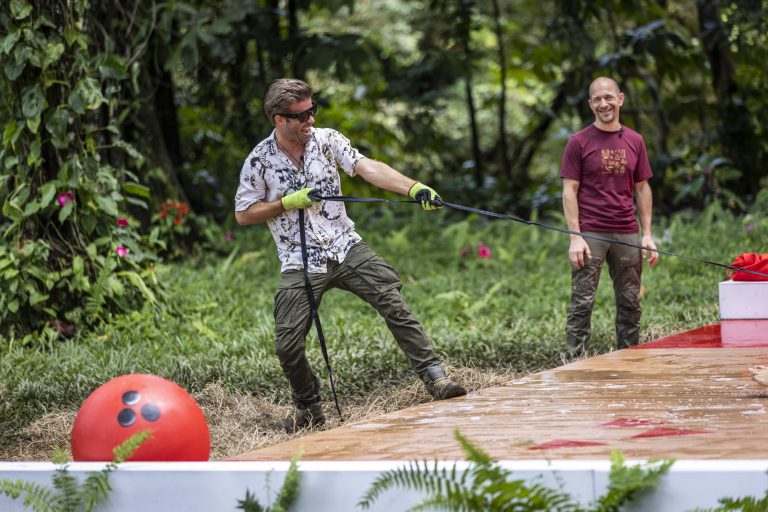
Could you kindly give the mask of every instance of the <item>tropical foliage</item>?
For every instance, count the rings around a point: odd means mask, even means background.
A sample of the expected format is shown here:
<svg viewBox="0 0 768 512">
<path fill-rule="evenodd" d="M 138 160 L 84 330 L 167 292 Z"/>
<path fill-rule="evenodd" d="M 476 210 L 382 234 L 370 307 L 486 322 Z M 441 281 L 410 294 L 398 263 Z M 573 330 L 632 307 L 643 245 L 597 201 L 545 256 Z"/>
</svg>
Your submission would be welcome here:
<svg viewBox="0 0 768 512">
<path fill-rule="evenodd" d="M 714 0 L 616 2 L 612 1 L 338 0 L 274 0 L 49 2 L 10 0 L 0 6 L 0 120 L 0 205 L 0 335 L 10 342 L 27 344 L 64 337 L 146 303 L 165 303 L 164 289 L 154 270 L 156 262 L 220 252 L 232 228 L 231 200 L 244 154 L 271 129 L 261 112 L 261 97 L 272 79 L 289 75 L 311 80 L 321 106 L 318 122 L 344 131 L 365 154 L 379 158 L 432 185 L 454 202 L 514 212 L 525 217 L 559 210 L 557 168 L 566 136 L 591 120 L 585 101 L 586 84 L 598 73 L 617 77 L 627 94 L 623 121 L 645 135 L 653 162 L 657 213 L 718 203 L 736 211 L 746 211 L 766 184 L 761 164 L 768 151 L 766 45 L 767 2 L 725 3 Z M 162 215 L 170 200 L 189 209 L 182 217 Z M 366 187 L 352 181 L 346 192 L 367 193 Z"/>
<path fill-rule="evenodd" d="M 300 484 L 300 473 L 298 470 L 298 461 L 301 455 L 301 449 L 298 449 L 292 458 L 283 483 L 275 499 L 273 504 L 266 506 L 262 505 L 248 489 L 243 500 L 238 500 L 238 509 L 242 509 L 246 512 L 286 512 L 290 510 L 298 497 Z"/>
<path fill-rule="evenodd" d="M 591 507 L 585 508 L 562 491 L 551 489 L 542 484 L 513 479 L 514 473 L 504 468 L 481 449 L 473 444 L 456 429 L 454 433 L 471 464 L 467 470 L 458 470 L 455 463 L 451 469 L 440 467 L 436 461 L 432 466 L 427 462 L 412 462 L 407 466 L 389 471 L 378 477 L 358 504 L 364 509 L 369 508 L 384 492 L 397 488 L 420 491 L 429 495 L 426 499 L 409 510 L 492 511 L 496 512 L 513 511 L 519 512 L 543 510 L 561 512 L 619 512 L 624 506 L 637 499 L 641 492 L 654 489 L 675 461 L 669 460 L 658 462 L 650 461 L 646 467 L 635 465 L 626 467 L 623 455 L 616 450 L 612 451 L 608 491 Z"/>
<path fill-rule="evenodd" d="M 89 473 L 82 484 L 78 483 L 77 479 L 68 472 L 68 465 L 66 461 L 66 454 L 62 453 L 53 461 L 60 464 L 53 477 L 53 490 L 37 483 L 20 480 L 13 481 L 8 479 L 0 480 L 0 491 L 14 500 L 23 496 L 23 505 L 37 512 L 91 512 L 101 503 L 107 500 L 111 488 L 109 484 L 109 475 L 117 469 L 118 465 L 126 461 L 151 435 L 151 431 L 147 430 L 133 435 L 114 448 L 114 459 L 100 471 Z"/>
</svg>

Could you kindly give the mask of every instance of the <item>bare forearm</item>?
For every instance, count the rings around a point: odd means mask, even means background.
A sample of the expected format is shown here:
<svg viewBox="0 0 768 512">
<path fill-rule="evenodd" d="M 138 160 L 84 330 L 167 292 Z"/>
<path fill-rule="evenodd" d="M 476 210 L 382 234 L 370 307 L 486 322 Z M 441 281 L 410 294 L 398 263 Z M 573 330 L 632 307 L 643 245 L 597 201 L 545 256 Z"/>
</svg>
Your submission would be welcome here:
<svg viewBox="0 0 768 512">
<path fill-rule="evenodd" d="M 580 232 L 579 213 L 578 200 L 577 196 L 578 192 L 578 182 L 565 181 L 563 189 L 563 209 L 569 231 Z M 571 235 L 572 237 L 577 235 Z"/>
<path fill-rule="evenodd" d="M 262 223 L 283 213 L 285 210 L 280 199 L 270 202 L 263 202 L 263 201 L 252 204 L 247 210 L 235 213 L 238 224 L 243 225 L 249 225 Z"/>
<path fill-rule="evenodd" d="M 379 188 L 404 195 L 408 195 L 408 193 L 416 181 L 406 176 L 384 163 L 368 158 L 364 158 L 358 162 L 355 168 L 356 173 L 361 176 L 364 180 Z"/>
<path fill-rule="evenodd" d="M 641 186 L 636 189 L 636 195 L 637 207 L 643 236 L 651 236 L 652 232 L 652 192 L 650 187 L 646 182 L 645 185 Z"/>
</svg>

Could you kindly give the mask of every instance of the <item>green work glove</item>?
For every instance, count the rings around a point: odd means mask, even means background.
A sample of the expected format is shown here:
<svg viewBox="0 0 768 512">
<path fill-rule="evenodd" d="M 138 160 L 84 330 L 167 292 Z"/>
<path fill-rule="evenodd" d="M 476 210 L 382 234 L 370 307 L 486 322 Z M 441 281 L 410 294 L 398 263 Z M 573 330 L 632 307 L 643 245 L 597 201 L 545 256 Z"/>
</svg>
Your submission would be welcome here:
<svg viewBox="0 0 768 512">
<path fill-rule="evenodd" d="M 284 209 L 287 210 L 299 208 L 302 209 L 307 208 L 320 202 L 316 201 L 307 196 L 315 189 L 311 188 L 305 188 L 282 197 L 281 201 Z"/>
<path fill-rule="evenodd" d="M 413 185 L 409 191 L 409 196 L 419 202 L 424 210 L 434 210 L 442 207 L 442 200 L 435 190 L 419 182 L 418 182 Z"/>
</svg>

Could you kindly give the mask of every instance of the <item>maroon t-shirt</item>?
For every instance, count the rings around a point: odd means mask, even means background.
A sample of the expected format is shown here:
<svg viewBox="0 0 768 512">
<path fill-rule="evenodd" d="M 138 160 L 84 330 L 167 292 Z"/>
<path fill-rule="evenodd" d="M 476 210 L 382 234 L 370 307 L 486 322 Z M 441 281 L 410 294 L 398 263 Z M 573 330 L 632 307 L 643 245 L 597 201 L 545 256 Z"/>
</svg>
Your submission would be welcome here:
<svg viewBox="0 0 768 512">
<path fill-rule="evenodd" d="M 651 178 L 652 174 L 643 138 L 639 133 L 625 127 L 615 132 L 603 131 L 592 124 L 570 137 L 565 149 L 560 177 L 580 181 L 577 197 L 579 209 L 579 226 L 581 231 L 611 232 L 618 233 L 638 233 L 638 227 L 634 207 L 634 184 Z"/>
</svg>

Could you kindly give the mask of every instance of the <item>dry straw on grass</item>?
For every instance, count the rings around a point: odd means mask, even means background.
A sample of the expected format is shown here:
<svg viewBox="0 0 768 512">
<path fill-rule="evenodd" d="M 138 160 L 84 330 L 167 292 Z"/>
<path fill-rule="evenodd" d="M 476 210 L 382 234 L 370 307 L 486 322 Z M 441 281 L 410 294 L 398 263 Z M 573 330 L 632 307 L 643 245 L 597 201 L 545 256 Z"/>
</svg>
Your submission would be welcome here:
<svg viewBox="0 0 768 512">
<path fill-rule="evenodd" d="M 270 400 L 241 393 L 232 393 L 219 384 L 210 384 L 193 396 L 205 413 L 211 435 L 211 460 L 220 460 L 235 457 L 240 454 L 310 433 L 305 431 L 290 435 L 278 430 L 274 425 L 292 412 L 292 406 L 278 404 Z M 77 410 L 62 410 L 46 414 L 19 433 L 18 441 L 11 446 L 0 445 L 0 461 L 51 461 L 55 446 L 69 451 L 71 427 Z M 365 420 L 432 400 L 419 380 L 415 379 L 407 383 L 381 388 L 369 394 L 349 397 L 341 396 L 340 402 L 346 423 Z M 512 371 L 485 370 L 469 367 L 447 367 L 448 371 L 470 391 L 503 384 L 513 379 L 515 375 Z M 328 421 L 323 429 L 333 428 L 340 425 L 332 400 L 328 399 L 325 405 Z"/>
</svg>

